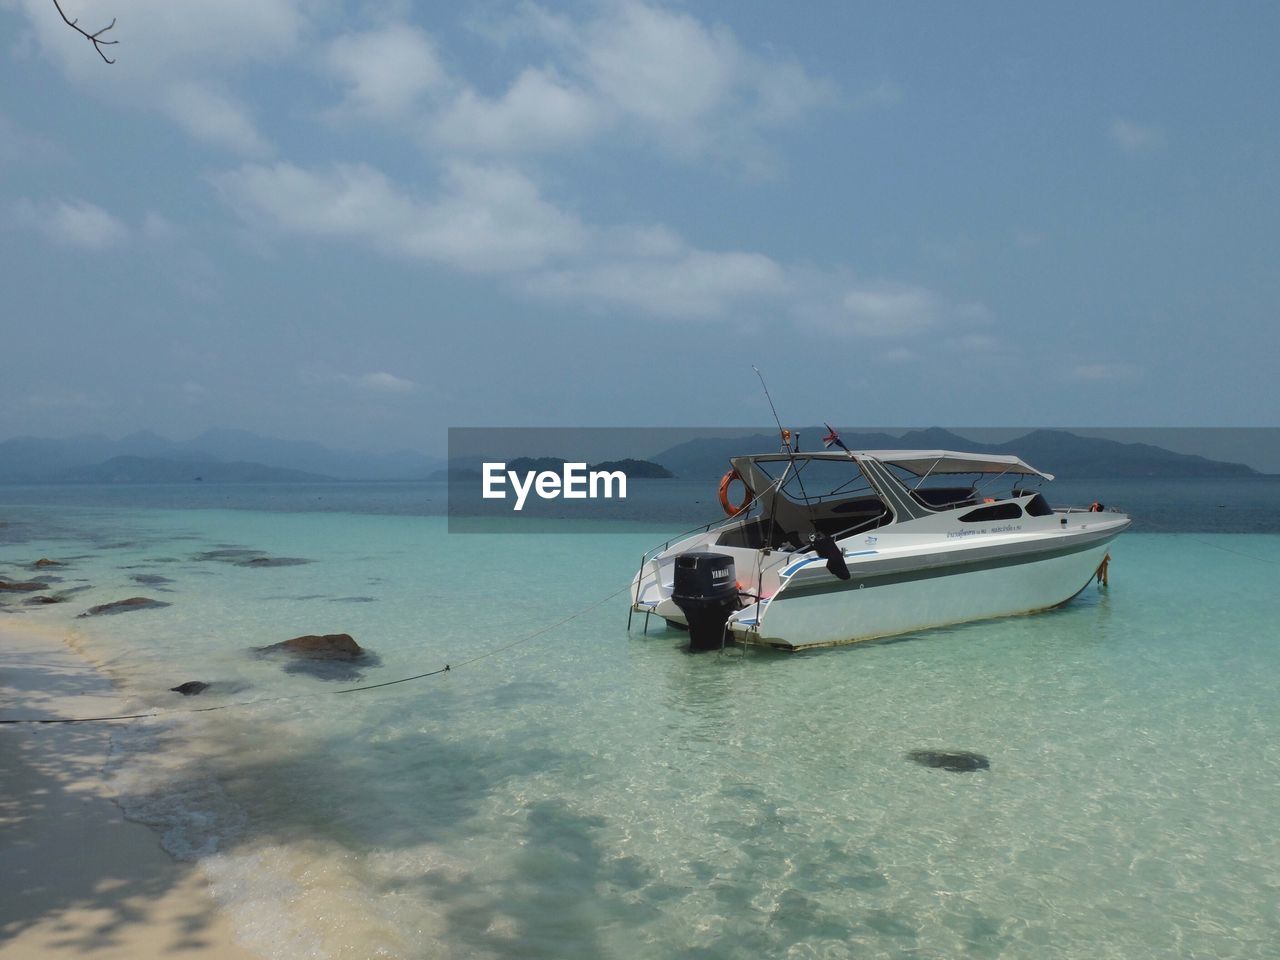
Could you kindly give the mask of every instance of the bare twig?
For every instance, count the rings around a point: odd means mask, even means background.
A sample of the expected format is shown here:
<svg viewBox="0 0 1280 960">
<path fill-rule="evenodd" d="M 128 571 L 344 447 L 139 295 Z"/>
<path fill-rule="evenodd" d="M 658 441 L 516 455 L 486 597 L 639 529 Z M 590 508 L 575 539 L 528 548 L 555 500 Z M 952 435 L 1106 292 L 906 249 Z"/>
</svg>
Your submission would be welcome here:
<svg viewBox="0 0 1280 960">
<path fill-rule="evenodd" d="M 60 5 L 59 0 L 53 0 L 53 4 L 66 24 L 91 41 L 95 49 L 107 64 L 114 64 L 114 60 L 107 57 L 102 47 L 106 45 L 112 45 L 119 42 L 115 40 L 106 40 L 100 39 L 102 35 L 114 27 L 116 22 L 115 18 L 105 27 L 93 33 L 90 33 L 78 26 L 78 18 L 74 20 L 68 18 Z"/>
</svg>

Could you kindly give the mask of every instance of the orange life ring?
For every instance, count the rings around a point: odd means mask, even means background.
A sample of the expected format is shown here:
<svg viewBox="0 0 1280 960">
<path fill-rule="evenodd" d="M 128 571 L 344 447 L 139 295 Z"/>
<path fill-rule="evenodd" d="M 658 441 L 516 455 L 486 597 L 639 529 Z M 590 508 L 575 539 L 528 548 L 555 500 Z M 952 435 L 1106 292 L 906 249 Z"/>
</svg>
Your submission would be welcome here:
<svg viewBox="0 0 1280 960">
<path fill-rule="evenodd" d="M 736 516 L 746 510 L 754 499 L 750 489 L 743 478 L 737 473 L 736 469 L 731 469 L 722 477 L 719 487 L 719 500 L 723 510 L 730 517 Z M 729 489 L 731 484 L 735 479 L 743 483 L 745 496 L 742 502 L 736 505 L 729 500 Z"/>
</svg>

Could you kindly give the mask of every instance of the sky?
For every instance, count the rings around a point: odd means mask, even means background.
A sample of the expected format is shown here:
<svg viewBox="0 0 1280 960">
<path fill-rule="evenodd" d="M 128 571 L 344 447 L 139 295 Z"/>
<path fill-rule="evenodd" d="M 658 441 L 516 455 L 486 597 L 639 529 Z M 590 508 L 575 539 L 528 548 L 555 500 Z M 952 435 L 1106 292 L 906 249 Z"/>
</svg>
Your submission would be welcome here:
<svg viewBox="0 0 1280 960">
<path fill-rule="evenodd" d="M 785 422 L 973 426 L 1273 426 L 1280 424 L 1277 238 L 1280 215 L 1280 7 L 1262 2 L 1023 4 L 640 2 L 418 4 L 324 0 L 64 0 L 65 11 L 92 31 L 115 19 L 109 65 L 42 0 L 0 0 L 0 437 L 151 430 L 180 439 L 217 426 L 359 449 L 443 452 L 447 426 L 759 425 L 771 419 L 752 366 L 761 367 Z"/>
</svg>

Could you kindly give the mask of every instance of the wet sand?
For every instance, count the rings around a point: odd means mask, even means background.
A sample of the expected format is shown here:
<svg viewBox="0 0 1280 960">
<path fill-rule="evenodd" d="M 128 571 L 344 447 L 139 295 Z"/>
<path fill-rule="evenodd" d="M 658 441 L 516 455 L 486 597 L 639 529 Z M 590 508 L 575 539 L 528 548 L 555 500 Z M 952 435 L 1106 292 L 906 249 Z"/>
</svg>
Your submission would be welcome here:
<svg viewBox="0 0 1280 960">
<path fill-rule="evenodd" d="M 5 880 L 0 901 L 0 960 L 80 958 L 250 960 L 254 955 L 235 944 L 227 919 L 218 911 L 197 868 L 171 859 L 149 827 L 125 820 L 103 773 L 114 723 L 0 725 L 0 876 Z M 131 712 L 108 679 L 66 645 L 62 633 L 17 615 L 0 618 L 0 720 L 110 715 Z"/>
</svg>

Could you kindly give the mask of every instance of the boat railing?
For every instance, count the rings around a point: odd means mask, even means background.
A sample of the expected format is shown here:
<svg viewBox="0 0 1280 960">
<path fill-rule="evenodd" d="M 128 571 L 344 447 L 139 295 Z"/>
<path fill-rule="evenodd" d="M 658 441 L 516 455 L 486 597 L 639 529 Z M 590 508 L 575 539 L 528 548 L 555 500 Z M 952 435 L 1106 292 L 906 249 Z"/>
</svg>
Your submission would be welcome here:
<svg viewBox="0 0 1280 960">
<path fill-rule="evenodd" d="M 1067 506 L 1054 506 L 1053 510 L 1055 514 L 1098 513 L 1124 513 L 1125 511 L 1119 505 L 1110 505 L 1102 508 L 1101 510 L 1093 509 L 1089 506 L 1082 506 L 1071 505 Z"/>
</svg>

